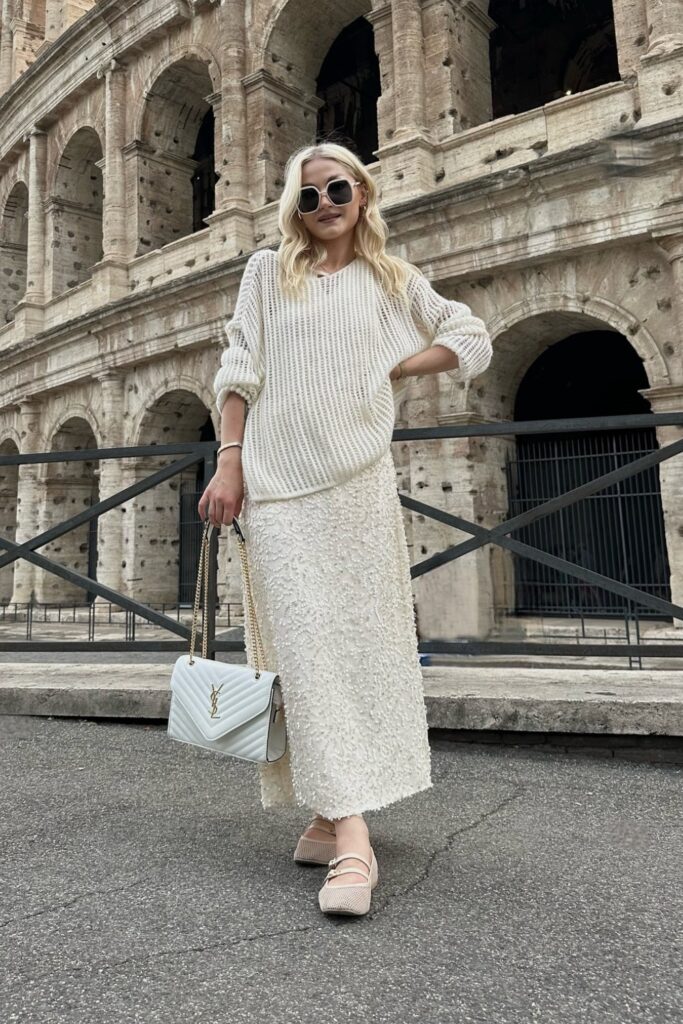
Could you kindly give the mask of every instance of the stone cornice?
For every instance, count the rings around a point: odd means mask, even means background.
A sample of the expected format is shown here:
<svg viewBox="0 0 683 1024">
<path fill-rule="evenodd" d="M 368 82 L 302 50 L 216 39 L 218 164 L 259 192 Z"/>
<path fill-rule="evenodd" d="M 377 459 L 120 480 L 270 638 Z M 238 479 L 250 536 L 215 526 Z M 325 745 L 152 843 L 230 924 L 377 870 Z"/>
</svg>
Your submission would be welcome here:
<svg viewBox="0 0 683 1024">
<path fill-rule="evenodd" d="M 195 7 L 186 0 L 101 0 L 97 4 L 41 51 L 36 59 L 0 98 L 0 170 L 31 124 L 48 126 L 57 120 L 60 104 L 69 103 L 74 95 L 97 84 L 99 71 L 113 60 L 141 46 L 146 38 L 195 17 Z M 62 86 L 55 91 L 54 82 L 60 82 Z M 133 19 L 127 16 L 135 9 Z"/>
</svg>

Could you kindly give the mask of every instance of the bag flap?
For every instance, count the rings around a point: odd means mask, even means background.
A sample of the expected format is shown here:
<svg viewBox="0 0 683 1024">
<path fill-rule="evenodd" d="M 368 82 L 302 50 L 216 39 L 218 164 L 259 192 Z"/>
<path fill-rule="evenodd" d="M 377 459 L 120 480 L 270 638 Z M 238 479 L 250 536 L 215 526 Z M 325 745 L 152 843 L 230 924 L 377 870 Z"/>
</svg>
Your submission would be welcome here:
<svg viewBox="0 0 683 1024">
<path fill-rule="evenodd" d="M 273 686 L 280 681 L 276 672 L 262 670 L 258 679 L 252 666 L 228 664 L 195 656 L 191 665 L 189 655 L 183 655 L 176 661 L 171 678 L 171 690 L 204 736 L 209 740 L 214 740 L 243 725 L 266 710 L 270 702 Z"/>
</svg>

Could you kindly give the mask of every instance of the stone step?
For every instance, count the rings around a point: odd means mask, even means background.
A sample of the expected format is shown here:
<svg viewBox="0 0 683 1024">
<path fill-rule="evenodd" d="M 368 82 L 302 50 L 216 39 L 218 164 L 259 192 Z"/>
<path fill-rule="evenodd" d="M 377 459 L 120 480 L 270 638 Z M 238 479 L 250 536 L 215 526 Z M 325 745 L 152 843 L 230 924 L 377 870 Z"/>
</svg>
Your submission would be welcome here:
<svg viewBox="0 0 683 1024">
<path fill-rule="evenodd" d="M 679 671 L 651 671 L 616 669 L 495 667 L 471 665 L 424 666 L 422 670 L 429 726 L 449 729 L 683 736 L 683 673 Z M 0 714 L 166 719 L 169 714 L 171 666 L 156 664 L 47 663 L 7 662 L 0 665 Z"/>
</svg>

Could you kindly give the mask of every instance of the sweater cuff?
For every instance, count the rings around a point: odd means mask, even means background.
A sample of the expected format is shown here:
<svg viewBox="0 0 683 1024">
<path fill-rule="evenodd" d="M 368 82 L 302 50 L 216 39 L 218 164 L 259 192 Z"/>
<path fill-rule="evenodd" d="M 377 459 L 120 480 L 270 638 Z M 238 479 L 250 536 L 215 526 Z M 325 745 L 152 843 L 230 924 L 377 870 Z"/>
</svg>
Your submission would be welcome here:
<svg viewBox="0 0 683 1024">
<path fill-rule="evenodd" d="M 221 414 L 223 406 L 230 392 L 235 392 L 245 399 L 248 406 L 252 406 L 254 399 L 254 389 L 251 389 L 238 383 L 234 383 L 220 388 L 216 397 L 216 404 L 219 414 Z"/>
</svg>

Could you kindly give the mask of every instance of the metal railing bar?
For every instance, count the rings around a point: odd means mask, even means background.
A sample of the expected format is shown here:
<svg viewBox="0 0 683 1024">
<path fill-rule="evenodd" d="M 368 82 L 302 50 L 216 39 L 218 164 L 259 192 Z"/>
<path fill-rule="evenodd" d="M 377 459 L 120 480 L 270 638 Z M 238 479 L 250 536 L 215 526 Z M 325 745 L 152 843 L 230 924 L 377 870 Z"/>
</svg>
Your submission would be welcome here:
<svg viewBox="0 0 683 1024">
<path fill-rule="evenodd" d="M 27 557 L 27 553 L 57 538 L 151 488 L 202 460 L 204 456 L 200 453 L 193 453 L 186 456 L 104 499 L 101 500 L 66 520 L 56 524 L 46 531 L 18 545 L 0 536 L 0 549 L 6 550 L 6 554 L 0 556 L 0 570 L 20 557 Z"/>
<path fill-rule="evenodd" d="M 627 657 L 676 658 L 683 657 L 683 644 L 667 643 L 569 643 L 473 640 L 469 641 L 421 640 L 418 645 L 420 653 L 428 654 L 467 655 L 517 655 L 565 657 Z M 17 652 L 55 653 L 64 651 L 83 652 L 95 651 L 113 653 L 141 651 L 155 653 L 187 651 L 189 644 L 179 641 L 143 640 L 49 641 L 0 640 L 0 651 Z M 215 652 L 245 652 L 243 640 L 215 640 L 212 646 Z"/>
<path fill-rule="evenodd" d="M 516 421 L 505 421 L 424 427 L 403 428 L 395 429 L 392 437 L 394 441 L 423 440 L 454 437 L 568 433 L 602 430 L 617 430 L 651 426 L 683 426 L 683 413 L 656 413 L 598 417 L 587 417 L 552 420 Z"/>
<path fill-rule="evenodd" d="M 171 455 L 197 454 L 203 459 L 205 449 L 216 450 L 219 442 L 189 442 L 160 445 L 128 446 L 98 449 L 85 449 L 32 453 L 0 454 L 0 466 L 82 461 L 97 461 L 109 459 L 155 456 L 161 457 Z"/>
<path fill-rule="evenodd" d="M 415 575 L 421 575 L 431 567 L 444 563 L 437 560 L 446 553 L 448 561 L 481 547 L 489 541 L 496 543 L 499 537 L 531 523 L 569 505 L 573 504 L 618 481 L 637 474 L 683 451 L 683 437 L 644 456 L 538 505 L 491 528 L 480 527 L 458 516 L 422 502 L 403 492 L 398 492 L 402 504 L 439 521 L 475 535 L 473 539 L 465 541 L 414 565 Z"/>
<path fill-rule="evenodd" d="M 437 510 L 406 495 L 402 495 L 402 501 L 407 507 L 474 535 L 473 540 L 461 543 L 438 553 L 411 567 L 411 579 L 464 555 L 463 548 L 474 550 L 490 542 L 547 566 L 566 573 L 585 582 L 595 584 L 606 590 L 634 600 L 638 603 L 676 618 L 683 618 L 683 607 L 677 605 L 570 562 L 499 533 L 495 536 L 496 530 L 491 530 L 469 522 L 456 515 Z M 439 515 L 431 514 L 439 511 Z"/>
<path fill-rule="evenodd" d="M 32 551 L 28 551 L 22 557 L 26 560 L 51 573 L 75 585 L 88 592 L 101 596 L 120 607 L 164 628 L 178 636 L 189 638 L 191 633 L 189 628 L 133 599 L 125 596 L 92 578 L 84 576 L 73 570 L 52 561 L 46 557 Z M 2 540 L 3 546 L 16 547 L 9 542 Z M 31 605 L 28 614 L 32 614 Z"/>
<path fill-rule="evenodd" d="M 464 641 L 435 641 L 423 640 L 419 642 L 419 653 L 447 654 L 528 655 L 551 655 L 555 657 L 641 657 L 676 658 L 683 657 L 683 644 L 667 643 L 635 644 L 595 643 L 552 643 L 513 641 L 509 642 L 480 640 Z"/>
</svg>

